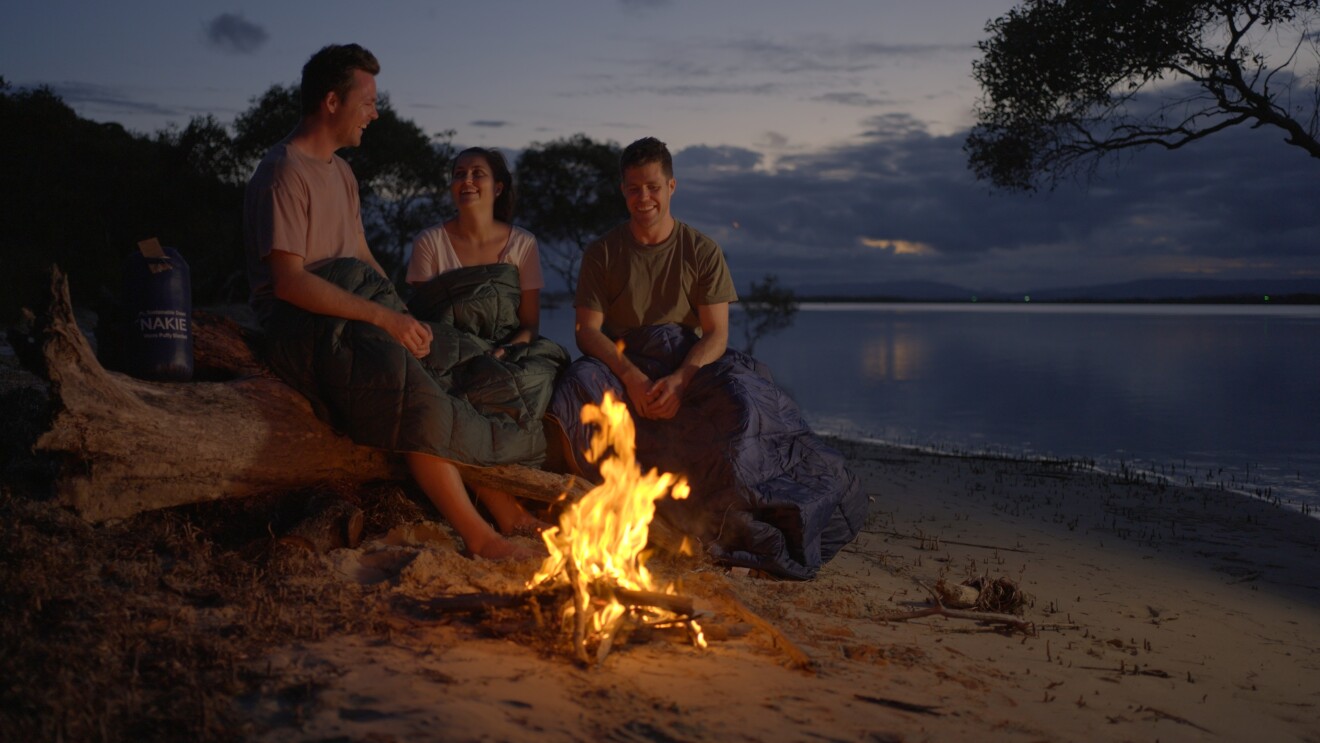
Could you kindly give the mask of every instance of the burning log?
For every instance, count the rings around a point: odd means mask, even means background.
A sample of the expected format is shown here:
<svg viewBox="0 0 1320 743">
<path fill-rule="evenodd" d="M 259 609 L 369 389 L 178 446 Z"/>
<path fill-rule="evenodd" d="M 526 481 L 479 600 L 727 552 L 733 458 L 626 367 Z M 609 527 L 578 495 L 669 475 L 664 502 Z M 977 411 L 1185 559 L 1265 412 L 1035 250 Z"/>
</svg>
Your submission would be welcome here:
<svg viewBox="0 0 1320 743">
<path fill-rule="evenodd" d="M 198 379 L 224 379 L 180 384 L 147 382 L 103 369 L 78 325 L 72 310 L 67 280 L 57 268 L 51 273 L 51 307 L 33 334 L 14 343 L 16 352 L 50 382 L 51 426 L 36 442 L 36 449 L 56 455 L 61 463 L 54 487 L 55 497 L 93 522 L 126 517 L 147 510 L 296 489 L 332 482 L 349 485 L 407 477 L 403 464 L 386 452 L 356 445 L 316 417 L 307 400 L 264 368 L 236 323 L 197 313 L 194 338 Z M 459 467 L 468 486 L 490 486 L 520 497 L 552 502 L 565 493 L 572 500 L 591 486 L 580 478 L 516 466 Z"/>
<path fill-rule="evenodd" d="M 479 613 L 499 609 L 510 609 L 542 602 L 561 603 L 569 599 L 572 592 L 567 584 L 548 589 L 536 589 L 514 594 L 476 593 L 444 595 L 414 602 L 406 608 L 428 614 Z M 680 617 L 694 617 L 694 606 L 691 598 L 677 595 L 646 591 L 636 591 L 614 588 L 614 595 L 624 603 L 638 607 L 660 607 Z"/>
</svg>

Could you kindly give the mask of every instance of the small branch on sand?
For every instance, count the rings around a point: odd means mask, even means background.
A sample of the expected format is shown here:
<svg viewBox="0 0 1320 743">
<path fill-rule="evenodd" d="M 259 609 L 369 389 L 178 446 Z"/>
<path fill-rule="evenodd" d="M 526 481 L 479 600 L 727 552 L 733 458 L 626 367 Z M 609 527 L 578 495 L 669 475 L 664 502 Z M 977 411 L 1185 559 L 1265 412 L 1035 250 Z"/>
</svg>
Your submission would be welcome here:
<svg viewBox="0 0 1320 743">
<path fill-rule="evenodd" d="M 952 619 L 961 619 L 1007 625 L 1028 635 L 1036 635 L 1036 628 L 1033 622 L 1008 614 L 955 609 L 945 607 L 936 591 L 918 581 L 918 584 L 930 594 L 933 606 L 909 612 L 879 615 L 875 618 L 885 621 L 904 621 L 932 616 L 941 616 Z"/>
<path fill-rule="evenodd" d="M 1146 712 L 1159 719 L 1163 719 L 1180 724 L 1186 725 L 1206 733 L 1212 733 L 1212 731 L 1189 720 L 1180 716 L 1165 712 L 1161 710 L 1147 706 L 1137 708 L 1136 713 Z"/>
<path fill-rule="evenodd" d="M 790 667 L 810 673 L 814 671 L 814 664 L 810 656 L 775 626 L 751 610 L 734 595 L 732 587 L 726 582 L 713 591 L 711 597 L 723 603 L 726 611 L 765 633 L 769 636 L 774 647 L 786 657 Z"/>
<path fill-rule="evenodd" d="M 932 616 L 942 616 L 952 619 L 962 619 L 1002 624 L 1008 625 L 1029 635 L 1036 635 L 1034 623 L 1011 615 L 952 609 L 947 608 L 938 603 L 934 606 L 910 612 L 895 614 L 883 614 L 875 617 L 883 621 L 904 621 Z"/>
<path fill-rule="evenodd" d="M 917 704 L 890 699 L 859 694 L 854 694 L 854 698 L 861 701 L 903 711 L 935 716 L 942 716 L 937 706 Z"/>
</svg>

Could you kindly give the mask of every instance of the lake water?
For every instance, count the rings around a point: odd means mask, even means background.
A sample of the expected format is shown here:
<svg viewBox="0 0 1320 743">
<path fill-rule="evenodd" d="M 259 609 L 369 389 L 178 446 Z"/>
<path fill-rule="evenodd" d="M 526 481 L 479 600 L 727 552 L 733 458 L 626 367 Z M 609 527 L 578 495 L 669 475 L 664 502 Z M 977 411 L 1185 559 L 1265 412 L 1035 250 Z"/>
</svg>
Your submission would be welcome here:
<svg viewBox="0 0 1320 743">
<path fill-rule="evenodd" d="M 1176 482 L 1209 483 L 1277 499 L 1296 508 L 1320 509 L 1320 306 L 965 304 L 806 305 L 788 330 L 760 339 L 755 352 L 799 403 L 812 426 L 820 432 L 949 451 L 1085 459 L 1107 469 L 1132 468 L 1164 474 Z M 543 332 L 573 349 L 571 308 L 561 307 L 543 313 Z M 741 347 L 740 329 L 735 325 L 731 342 Z"/>
</svg>

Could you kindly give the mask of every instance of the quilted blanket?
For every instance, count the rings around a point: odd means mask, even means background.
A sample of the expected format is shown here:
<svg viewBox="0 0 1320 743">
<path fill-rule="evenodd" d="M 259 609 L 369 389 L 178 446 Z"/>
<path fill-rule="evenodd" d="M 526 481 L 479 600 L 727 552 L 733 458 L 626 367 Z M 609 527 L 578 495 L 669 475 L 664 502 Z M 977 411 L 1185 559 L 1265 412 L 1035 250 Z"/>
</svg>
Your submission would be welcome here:
<svg viewBox="0 0 1320 743">
<path fill-rule="evenodd" d="M 768 369 L 755 359 L 731 348 L 718 360 L 702 368 L 687 387 L 679 414 L 669 421 L 653 421 L 635 415 L 637 457 L 642 466 L 685 476 L 693 489 L 688 500 L 664 499 L 657 503 L 657 516 L 700 540 L 707 552 L 720 563 L 754 568 L 787 579 L 809 579 L 860 531 L 868 511 L 868 499 L 842 456 L 808 428 L 796 403 L 775 383 Z M 601 361 L 586 356 L 574 362 L 559 381 L 547 418 L 560 427 L 584 476 L 599 480 L 599 472 L 585 456 L 594 427 L 582 423 L 580 413 L 583 403 L 598 403 L 610 389 L 618 399 L 628 400 L 625 388 Z M 640 328 L 622 337 L 627 357 L 654 380 L 676 368 L 697 338 L 689 329 L 670 324 Z"/>
<path fill-rule="evenodd" d="M 474 465 L 518 464 L 539 465 L 546 454 L 542 420 L 558 374 L 568 363 L 567 351 L 547 338 L 511 348 L 501 360 L 487 353 L 517 328 L 518 278 L 514 265 L 470 267 L 441 275 L 417 291 L 412 303 L 413 314 L 429 324 L 435 334 L 430 354 L 419 361 L 381 329 L 368 323 L 310 313 L 282 303 L 267 324 L 268 358 L 276 373 L 307 397 L 318 415 L 362 445 L 400 452 L 422 452 Z M 315 273 L 349 291 L 399 311 L 407 309 L 391 283 L 362 262 L 343 258 L 319 267 Z"/>
</svg>

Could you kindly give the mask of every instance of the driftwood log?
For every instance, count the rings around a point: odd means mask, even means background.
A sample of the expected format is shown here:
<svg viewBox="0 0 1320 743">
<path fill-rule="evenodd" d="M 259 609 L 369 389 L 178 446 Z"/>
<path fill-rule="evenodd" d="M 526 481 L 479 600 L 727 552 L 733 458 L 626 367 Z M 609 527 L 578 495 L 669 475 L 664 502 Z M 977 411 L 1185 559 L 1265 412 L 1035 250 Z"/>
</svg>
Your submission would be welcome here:
<svg viewBox="0 0 1320 743">
<path fill-rule="evenodd" d="M 36 449 L 56 456 L 60 462 L 54 496 L 92 522 L 127 517 L 142 511 L 220 499 L 237 498 L 328 483 L 353 484 L 407 477 L 399 457 L 356 444 L 315 417 L 308 401 L 266 369 L 253 351 L 243 328 L 231 320 L 198 312 L 194 320 L 195 369 L 199 382 L 158 384 L 104 369 L 74 317 L 66 278 L 57 268 L 51 275 L 51 301 L 48 314 L 37 323 L 38 370 L 50 382 L 51 426 L 36 442 Z M 584 479 L 521 466 L 481 467 L 459 466 L 466 484 L 500 489 L 518 497 L 550 502 L 565 494 L 573 500 L 591 488 Z"/>
</svg>

